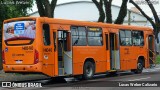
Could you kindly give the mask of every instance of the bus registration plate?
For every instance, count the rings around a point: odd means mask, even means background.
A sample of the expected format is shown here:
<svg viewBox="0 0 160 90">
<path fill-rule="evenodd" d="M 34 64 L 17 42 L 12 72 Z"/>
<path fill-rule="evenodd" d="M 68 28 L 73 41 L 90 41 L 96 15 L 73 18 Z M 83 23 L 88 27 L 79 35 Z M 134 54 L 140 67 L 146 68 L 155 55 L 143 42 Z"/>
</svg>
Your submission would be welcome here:
<svg viewBox="0 0 160 90">
<path fill-rule="evenodd" d="M 16 64 L 21 64 L 22 62 L 22 60 L 16 60 Z"/>
</svg>

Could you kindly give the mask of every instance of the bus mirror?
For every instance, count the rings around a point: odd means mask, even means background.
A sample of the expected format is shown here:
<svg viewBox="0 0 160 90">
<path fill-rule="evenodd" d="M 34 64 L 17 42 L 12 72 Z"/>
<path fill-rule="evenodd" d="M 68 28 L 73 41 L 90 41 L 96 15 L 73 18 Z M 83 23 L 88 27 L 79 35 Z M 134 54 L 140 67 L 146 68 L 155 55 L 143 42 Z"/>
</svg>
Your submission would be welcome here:
<svg viewBox="0 0 160 90">
<path fill-rule="evenodd" d="M 67 51 L 71 51 L 71 33 L 69 31 L 67 34 Z"/>
</svg>

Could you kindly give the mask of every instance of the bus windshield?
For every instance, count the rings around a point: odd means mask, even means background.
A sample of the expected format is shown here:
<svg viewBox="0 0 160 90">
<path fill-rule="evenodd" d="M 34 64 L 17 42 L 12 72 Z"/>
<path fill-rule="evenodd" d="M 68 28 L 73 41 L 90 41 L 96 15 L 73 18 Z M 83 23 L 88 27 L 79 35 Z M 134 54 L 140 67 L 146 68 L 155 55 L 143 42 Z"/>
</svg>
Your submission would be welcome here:
<svg viewBox="0 0 160 90">
<path fill-rule="evenodd" d="M 34 20 L 26 20 L 22 21 L 17 21 L 9 22 L 4 24 L 4 30 L 3 34 L 4 32 L 4 37 L 3 39 L 7 45 L 17 45 L 15 44 L 19 45 L 17 44 L 23 45 L 30 44 L 34 41 L 35 37 L 36 23 Z"/>
</svg>

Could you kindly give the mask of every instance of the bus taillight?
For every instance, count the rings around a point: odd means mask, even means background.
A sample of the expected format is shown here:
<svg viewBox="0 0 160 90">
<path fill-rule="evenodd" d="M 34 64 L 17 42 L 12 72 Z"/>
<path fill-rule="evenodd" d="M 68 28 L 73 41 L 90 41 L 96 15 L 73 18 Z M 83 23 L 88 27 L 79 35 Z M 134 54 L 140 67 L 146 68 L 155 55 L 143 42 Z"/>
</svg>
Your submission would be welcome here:
<svg viewBox="0 0 160 90">
<path fill-rule="evenodd" d="M 34 64 L 37 64 L 39 61 L 39 54 L 37 50 L 35 50 L 34 57 Z"/>
<path fill-rule="evenodd" d="M 3 49 L 2 54 L 2 61 L 4 65 L 5 63 L 5 54 Z"/>
</svg>

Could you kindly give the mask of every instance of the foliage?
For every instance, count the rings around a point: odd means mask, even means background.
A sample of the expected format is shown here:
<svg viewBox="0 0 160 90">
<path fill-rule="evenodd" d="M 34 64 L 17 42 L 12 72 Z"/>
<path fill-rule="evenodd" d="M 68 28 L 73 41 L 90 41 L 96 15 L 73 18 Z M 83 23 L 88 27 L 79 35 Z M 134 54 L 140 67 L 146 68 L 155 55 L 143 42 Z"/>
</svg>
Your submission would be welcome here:
<svg viewBox="0 0 160 90">
<path fill-rule="evenodd" d="M 156 64 L 160 64 L 160 56 L 159 54 L 156 58 Z"/>
<path fill-rule="evenodd" d="M 31 8 L 33 4 L 33 0 L 1 0 L 0 5 L 0 14 L 1 12 L 0 17 L 1 17 L 0 20 L 0 27 L 1 25 L 0 30 L 2 29 L 2 24 L 5 19 L 13 18 L 18 17 L 22 17 L 23 15 L 23 17 L 27 15 L 28 15 L 27 11 L 32 9 Z"/>
</svg>

